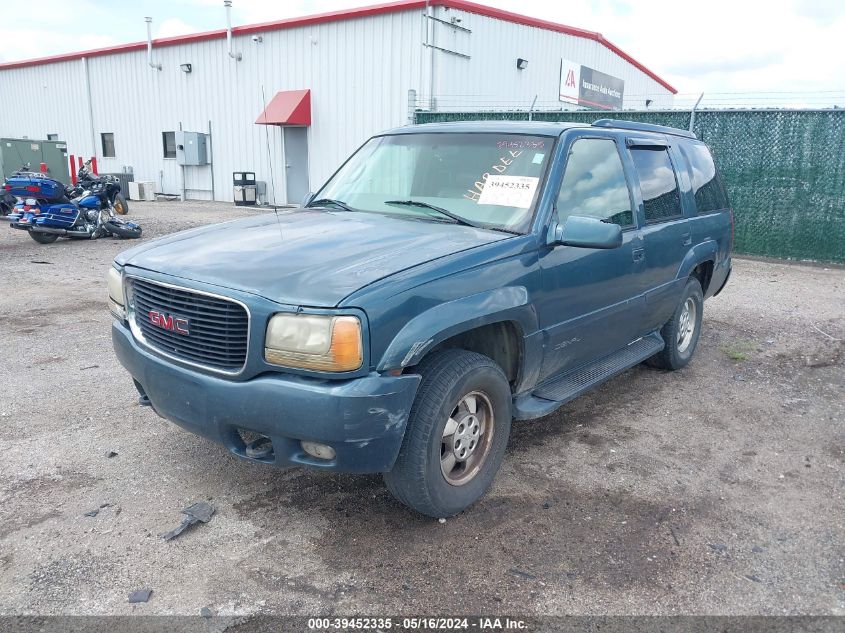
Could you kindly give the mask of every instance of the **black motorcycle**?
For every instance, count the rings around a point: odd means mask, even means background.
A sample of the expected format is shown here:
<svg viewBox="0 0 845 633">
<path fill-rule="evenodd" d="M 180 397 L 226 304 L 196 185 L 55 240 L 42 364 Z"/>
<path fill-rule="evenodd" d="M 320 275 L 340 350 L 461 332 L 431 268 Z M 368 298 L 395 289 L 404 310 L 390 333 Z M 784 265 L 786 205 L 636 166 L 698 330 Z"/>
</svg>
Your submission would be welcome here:
<svg viewBox="0 0 845 633">
<path fill-rule="evenodd" d="M 0 192 L 0 217 L 5 217 L 12 213 L 15 213 L 15 207 L 18 201 L 17 197 L 11 194 L 4 188 Z M 25 163 L 19 171 L 30 171 L 30 163 Z"/>
<path fill-rule="evenodd" d="M 86 228 L 94 239 L 106 235 L 127 239 L 139 238 L 142 233 L 141 227 L 135 223 L 123 220 L 115 216 L 117 209 L 113 201 L 124 202 L 122 214 L 126 214 L 128 207 L 119 191 L 120 187 L 116 178 L 106 176 L 92 178 L 85 181 L 81 181 L 74 187 L 66 190 L 66 197 L 83 209 Z M 115 196 L 115 186 L 118 190 Z"/>
<path fill-rule="evenodd" d="M 127 214 L 129 210 L 129 206 L 127 201 L 121 192 L 119 180 L 113 176 L 96 176 L 91 173 L 91 160 L 87 160 L 79 169 L 77 173 L 77 184 L 73 189 L 79 191 L 90 190 L 97 185 L 98 193 L 102 186 L 102 193 L 108 199 L 108 203 L 116 214 L 123 215 Z"/>
<path fill-rule="evenodd" d="M 9 194 L 5 191 L 1 191 L 0 194 L 0 216 L 6 216 L 13 212 L 14 207 L 17 201 L 16 197 Z"/>
</svg>

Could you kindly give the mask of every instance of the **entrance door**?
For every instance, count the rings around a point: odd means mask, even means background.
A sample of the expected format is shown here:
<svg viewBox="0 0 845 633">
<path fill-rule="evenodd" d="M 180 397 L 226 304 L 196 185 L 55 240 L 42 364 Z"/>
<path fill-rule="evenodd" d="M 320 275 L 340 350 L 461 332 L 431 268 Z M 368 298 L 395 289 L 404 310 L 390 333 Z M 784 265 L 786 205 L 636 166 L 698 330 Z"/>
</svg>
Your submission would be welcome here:
<svg viewBox="0 0 845 633">
<path fill-rule="evenodd" d="M 309 192 L 307 127 L 283 127 L 284 141 L 286 200 L 288 204 L 299 204 Z"/>
</svg>

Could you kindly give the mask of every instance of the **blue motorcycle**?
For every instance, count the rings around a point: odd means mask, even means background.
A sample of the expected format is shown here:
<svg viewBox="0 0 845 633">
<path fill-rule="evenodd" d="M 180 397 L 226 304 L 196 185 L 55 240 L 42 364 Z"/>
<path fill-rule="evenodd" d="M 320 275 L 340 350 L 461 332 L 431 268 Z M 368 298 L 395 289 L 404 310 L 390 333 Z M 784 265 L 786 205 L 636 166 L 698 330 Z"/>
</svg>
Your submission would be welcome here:
<svg viewBox="0 0 845 633">
<path fill-rule="evenodd" d="M 15 172 L 4 184 L 5 193 L 17 197 L 18 201 L 9 217 L 11 228 L 27 231 L 32 239 L 42 244 L 49 244 L 61 237 L 76 239 L 94 239 L 109 235 L 121 238 L 139 238 L 142 233 L 142 228 L 135 223 L 117 218 L 108 193 L 108 183 L 101 179 L 75 188 L 66 188 L 62 183 L 43 174 L 30 172 Z"/>
</svg>

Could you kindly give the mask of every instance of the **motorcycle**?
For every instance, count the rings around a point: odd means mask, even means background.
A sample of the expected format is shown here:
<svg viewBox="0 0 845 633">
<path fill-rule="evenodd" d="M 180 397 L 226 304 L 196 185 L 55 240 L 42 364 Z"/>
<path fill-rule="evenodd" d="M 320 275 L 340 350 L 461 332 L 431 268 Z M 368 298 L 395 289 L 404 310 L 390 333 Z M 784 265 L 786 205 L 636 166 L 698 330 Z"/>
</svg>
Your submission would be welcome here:
<svg viewBox="0 0 845 633">
<path fill-rule="evenodd" d="M 16 197 L 12 195 L 5 189 L 0 190 L 0 217 L 5 217 L 11 214 L 14 210 L 14 208 L 18 201 Z M 24 163 L 19 171 L 19 172 L 30 171 L 30 163 Z"/>
<path fill-rule="evenodd" d="M 9 194 L 5 191 L 0 192 L 0 216 L 6 216 L 10 214 L 14 208 L 14 207 L 17 202 L 17 198 Z"/>
<path fill-rule="evenodd" d="M 11 228 L 27 231 L 31 238 L 42 245 L 54 242 L 60 237 L 75 239 L 94 239 L 108 235 L 123 238 L 139 238 L 142 233 L 141 227 L 135 223 L 117 218 L 111 202 L 108 182 L 101 179 L 94 179 L 86 185 L 67 188 L 60 182 L 40 173 L 26 172 L 15 172 L 5 183 L 3 191 L 19 199 L 9 218 Z"/>
<path fill-rule="evenodd" d="M 89 158 L 79 169 L 77 173 L 77 179 L 78 183 L 76 188 L 85 189 L 89 189 L 96 183 L 103 183 L 105 188 L 105 192 L 111 206 L 118 215 L 126 215 L 130 209 L 127 201 L 121 192 L 119 180 L 113 176 L 94 176 L 91 171 L 91 166 L 92 162 Z"/>
</svg>

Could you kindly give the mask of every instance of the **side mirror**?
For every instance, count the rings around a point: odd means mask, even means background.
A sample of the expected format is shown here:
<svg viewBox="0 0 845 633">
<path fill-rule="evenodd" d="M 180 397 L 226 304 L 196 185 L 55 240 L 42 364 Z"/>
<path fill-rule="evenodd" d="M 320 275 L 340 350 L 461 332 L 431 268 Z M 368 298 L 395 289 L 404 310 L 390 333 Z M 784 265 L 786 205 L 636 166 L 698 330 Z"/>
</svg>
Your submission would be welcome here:
<svg viewBox="0 0 845 633">
<path fill-rule="evenodd" d="M 596 218 L 581 216 L 570 216 L 563 225 L 557 225 L 554 236 L 555 243 L 575 247 L 601 249 L 611 249 L 620 247 L 622 243 L 622 231 L 620 225 L 603 222 Z"/>
<path fill-rule="evenodd" d="M 301 207 L 305 207 L 314 199 L 315 193 L 313 192 L 309 192 L 303 199 L 301 203 Z"/>
</svg>

